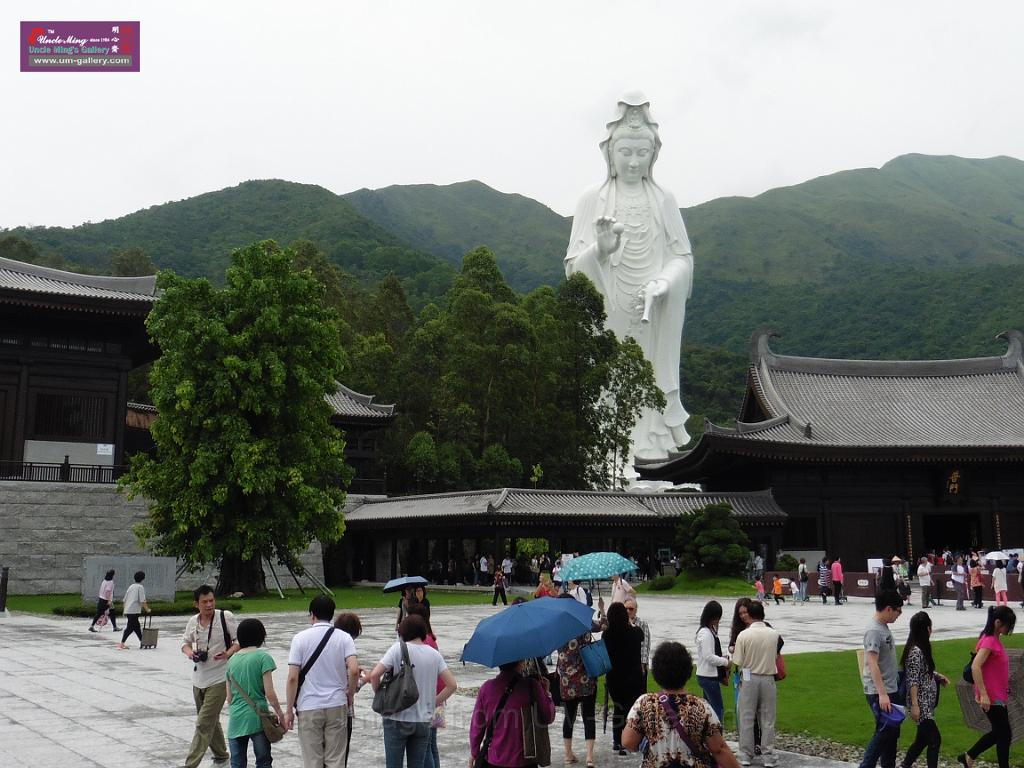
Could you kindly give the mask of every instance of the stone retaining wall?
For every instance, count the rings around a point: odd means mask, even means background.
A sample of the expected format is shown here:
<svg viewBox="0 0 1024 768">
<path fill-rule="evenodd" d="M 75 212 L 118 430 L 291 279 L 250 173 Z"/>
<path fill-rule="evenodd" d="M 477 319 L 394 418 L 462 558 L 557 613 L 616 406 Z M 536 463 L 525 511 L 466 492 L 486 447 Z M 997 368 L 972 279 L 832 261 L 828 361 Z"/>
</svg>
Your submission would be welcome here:
<svg viewBox="0 0 1024 768">
<path fill-rule="evenodd" d="M 145 519 L 149 503 L 144 499 L 128 500 L 111 484 L 52 483 L 17 481 L 2 481 L 0 485 L 0 566 L 10 566 L 9 594 L 84 593 L 92 593 L 97 586 L 83 585 L 84 557 L 91 555 L 131 555 L 144 554 L 132 532 L 132 525 Z M 215 584 L 216 570 L 209 569 L 193 574 L 184 574 L 177 582 L 177 589 L 190 589 L 202 583 Z M 301 559 L 304 566 L 318 579 L 322 579 L 323 569 L 320 546 L 316 541 Z M 286 588 L 294 584 L 285 571 L 281 582 Z M 130 582 L 121 579 L 119 591 Z M 274 585 L 268 571 L 268 581 Z"/>
</svg>

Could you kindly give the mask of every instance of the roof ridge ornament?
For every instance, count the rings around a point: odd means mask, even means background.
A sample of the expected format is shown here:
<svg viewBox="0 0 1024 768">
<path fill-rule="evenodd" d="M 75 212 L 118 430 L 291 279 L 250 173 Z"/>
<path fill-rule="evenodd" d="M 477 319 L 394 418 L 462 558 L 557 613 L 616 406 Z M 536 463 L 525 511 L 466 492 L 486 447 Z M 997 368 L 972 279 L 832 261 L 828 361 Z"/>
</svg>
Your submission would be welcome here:
<svg viewBox="0 0 1024 768">
<path fill-rule="evenodd" d="M 1004 368 L 1021 370 L 1024 366 L 1024 334 L 1020 330 L 1010 329 L 997 334 L 996 339 L 1002 339 L 1006 341 L 1008 345 L 1007 349 L 1003 356 L 1004 364 Z"/>
<path fill-rule="evenodd" d="M 770 357 L 775 358 L 775 353 L 770 349 L 769 342 L 771 338 L 780 338 L 783 336 L 771 326 L 767 325 L 762 325 L 755 330 L 751 337 L 749 351 L 751 365 L 756 366 L 762 358 Z"/>
</svg>

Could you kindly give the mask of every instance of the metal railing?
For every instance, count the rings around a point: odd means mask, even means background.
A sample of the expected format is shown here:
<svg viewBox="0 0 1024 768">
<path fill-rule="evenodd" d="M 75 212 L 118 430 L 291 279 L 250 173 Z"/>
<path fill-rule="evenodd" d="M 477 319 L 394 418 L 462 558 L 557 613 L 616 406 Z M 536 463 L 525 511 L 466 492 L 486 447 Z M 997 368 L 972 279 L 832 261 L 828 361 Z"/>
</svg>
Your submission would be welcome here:
<svg viewBox="0 0 1024 768">
<path fill-rule="evenodd" d="M 67 461 L 60 463 L 46 463 L 11 461 L 0 461 L 0 481 L 9 480 L 48 482 L 93 483 L 115 483 L 128 468 L 122 465 L 90 465 L 72 464 Z"/>
</svg>

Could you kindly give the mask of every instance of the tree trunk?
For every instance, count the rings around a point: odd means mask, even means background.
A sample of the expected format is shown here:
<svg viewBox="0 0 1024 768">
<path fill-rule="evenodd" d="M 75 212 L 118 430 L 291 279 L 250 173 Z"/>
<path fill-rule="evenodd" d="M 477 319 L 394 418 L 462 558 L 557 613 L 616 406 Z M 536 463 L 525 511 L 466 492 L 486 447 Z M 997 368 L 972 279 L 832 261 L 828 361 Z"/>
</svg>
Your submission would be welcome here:
<svg viewBox="0 0 1024 768">
<path fill-rule="evenodd" d="M 267 592 L 266 582 L 261 559 L 257 557 L 248 560 L 244 560 L 238 555 L 225 554 L 221 561 L 220 573 L 217 594 L 223 596 L 241 592 L 246 596 L 262 595 Z"/>
</svg>

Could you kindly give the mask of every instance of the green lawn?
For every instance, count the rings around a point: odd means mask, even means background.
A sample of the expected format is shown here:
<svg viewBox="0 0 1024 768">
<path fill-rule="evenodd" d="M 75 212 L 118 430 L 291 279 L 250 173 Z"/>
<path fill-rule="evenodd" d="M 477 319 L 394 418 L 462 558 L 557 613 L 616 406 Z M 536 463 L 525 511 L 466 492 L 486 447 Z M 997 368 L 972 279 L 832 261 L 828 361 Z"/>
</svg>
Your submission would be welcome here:
<svg viewBox="0 0 1024 768">
<path fill-rule="evenodd" d="M 33 613 L 91 616 L 96 602 L 83 603 L 79 594 L 55 594 L 51 595 L 13 595 L 8 598 L 9 610 Z M 285 596 L 283 600 L 274 592 L 261 597 L 235 599 L 222 597 L 218 603 L 231 610 L 246 613 L 300 612 L 308 610 L 309 602 L 317 592 L 308 588 L 304 596 L 296 589 L 284 590 Z M 339 609 L 389 608 L 397 605 L 398 596 L 394 594 L 383 594 L 379 588 L 361 587 L 340 587 L 333 590 Z M 490 592 L 447 592 L 428 590 L 428 597 L 432 605 L 459 605 L 482 604 L 490 602 Z M 153 603 L 154 612 L 160 614 L 187 614 L 194 611 L 191 592 L 179 591 L 174 604 Z"/>
<path fill-rule="evenodd" d="M 873 719 L 862 692 L 855 651 L 794 654 L 786 656 L 787 679 L 778 683 L 777 726 L 778 731 L 812 736 L 852 745 L 866 746 L 873 731 Z M 950 678 L 950 686 L 941 692 L 935 719 L 942 736 L 942 754 L 951 759 L 971 746 L 980 734 L 964 725 L 954 686 L 976 643 L 973 639 L 937 641 L 933 646 L 937 670 Z M 734 688 L 723 688 L 727 729 L 736 730 Z M 905 750 L 915 738 L 916 726 L 909 718 L 901 729 L 900 749 Z M 1024 744 L 1017 744 L 1011 750 L 1011 765 L 1024 765 Z M 1024 648 L 1024 635 L 1012 635 L 1004 640 L 1008 647 Z M 702 694 L 693 678 L 687 688 L 697 696 Z M 994 762 L 994 750 L 982 756 Z M 650 690 L 658 690 L 652 679 Z"/>
<path fill-rule="evenodd" d="M 700 571 L 682 571 L 672 588 L 668 590 L 651 590 L 648 582 L 642 582 L 636 586 L 638 593 L 648 592 L 653 595 L 663 594 L 684 595 L 693 595 L 715 597 L 756 597 L 753 587 L 742 579 L 735 577 L 710 575 Z"/>
</svg>

